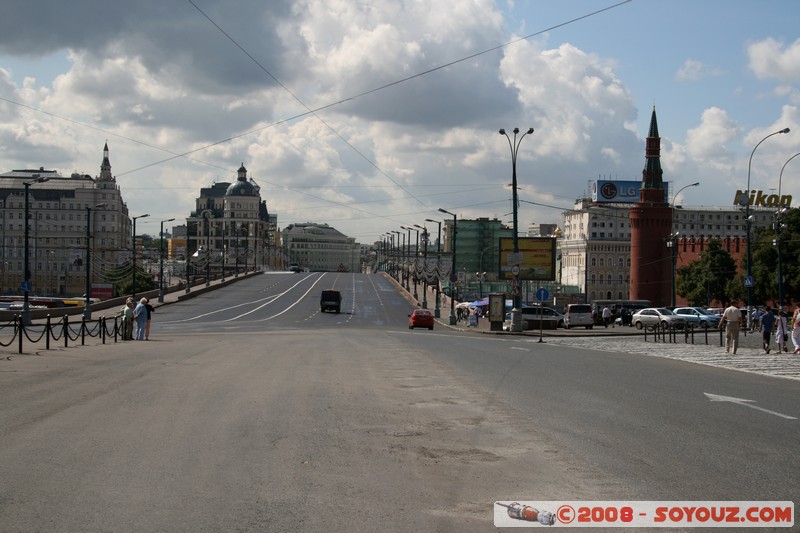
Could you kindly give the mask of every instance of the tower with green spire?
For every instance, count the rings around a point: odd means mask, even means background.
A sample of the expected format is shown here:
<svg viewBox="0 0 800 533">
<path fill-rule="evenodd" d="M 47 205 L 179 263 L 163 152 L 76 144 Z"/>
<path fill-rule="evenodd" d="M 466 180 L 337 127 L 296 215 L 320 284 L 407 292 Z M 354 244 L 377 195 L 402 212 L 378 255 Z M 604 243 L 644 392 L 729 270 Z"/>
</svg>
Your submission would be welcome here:
<svg viewBox="0 0 800 533">
<path fill-rule="evenodd" d="M 646 161 L 643 173 L 639 202 L 630 209 L 631 245 L 630 299 L 651 301 L 654 306 L 665 306 L 671 303 L 672 270 L 671 251 L 666 244 L 671 240 L 673 210 L 665 199 L 666 191 L 663 181 L 663 172 L 660 161 L 660 143 L 655 106 L 653 106 L 649 131 L 646 141 Z"/>
</svg>

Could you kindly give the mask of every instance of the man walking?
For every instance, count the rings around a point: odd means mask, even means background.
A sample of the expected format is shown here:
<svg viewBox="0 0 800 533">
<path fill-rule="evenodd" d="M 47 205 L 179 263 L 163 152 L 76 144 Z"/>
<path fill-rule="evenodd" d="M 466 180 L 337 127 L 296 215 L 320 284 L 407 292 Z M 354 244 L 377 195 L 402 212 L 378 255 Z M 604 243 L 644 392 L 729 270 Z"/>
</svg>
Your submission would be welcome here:
<svg viewBox="0 0 800 533">
<path fill-rule="evenodd" d="M 719 329 L 722 329 L 724 323 L 726 330 L 726 353 L 730 353 L 731 349 L 735 355 L 737 353 L 739 334 L 742 317 L 740 310 L 732 303 L 723 313 L 722 318 L 719 323 Z"/>
<path fill-rule="evenodd" d="M 775 322 L 775 316 L 772 312 L 770 306 L 766 305 L 764 309 L 764 312 L 761 317 L 761 329 L 763 340 L 763 346 L 766 354 L 770 354 L 770 345 L 771 335 Z"/>
</svg>

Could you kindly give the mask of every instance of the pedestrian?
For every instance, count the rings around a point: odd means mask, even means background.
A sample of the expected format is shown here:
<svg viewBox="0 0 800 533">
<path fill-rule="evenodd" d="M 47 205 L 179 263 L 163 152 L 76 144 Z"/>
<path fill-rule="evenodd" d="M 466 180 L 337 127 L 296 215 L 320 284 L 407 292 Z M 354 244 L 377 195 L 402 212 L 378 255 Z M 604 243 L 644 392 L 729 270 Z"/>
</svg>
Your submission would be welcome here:
<svg viewBox="0 0 800 533">
<path fill-rule="evenodd" d="M 147 311 L 145 305 L 148 299 L 143 297 L 133 310 L 133 317 L 136 323 L 136 327 L 134 335 L 134 340 L 144 340 L 145 336 L 145 330 L 147 318 Z"/>
<path fill-rule="evenodd" d="M 151 324 L 152 315 L 154 312 L 154 308 L 149 302 L 149 298 L 145 303 L 146 313 L 147 311 L 147 317 L 145 329 L 145 340 L 149 340 L 149 336 Z"/>
<path fill-rule="evenodd" d="M 733 354 L 737 354 L 739 334 L 742 317 L 740 310 L 734 305 L 732 304 L 724 310 L 719 325 L 719 329 L 722 329 L 723 325 L 725 325 L 726 331 L 726 353 L 730 353 L 731 349 Z"/>
<path fill-rule="evenodd" d="M 122 337 L 124 341 L 132 340 L 133 326 L 133 312 L 134 306 L 132 297 L 128 297 L 125 304 L 121 310 L 123 322 L 122 327 Z"/>
<path fill-rule="evenodd" d="M 766 355 L 770 353 L 770 341 L 772 332 L 775 324 L 776 318 L 772 312 L 770 306 L 766 305 L 763 313 L 761 316 L 761 329 L 763 340 L 763 347 Z"/>
<path fill-rule="evenodd" d="M 793 314 L 792 321 L 792 331 L 791 335 L 793 344 L 795 348 L 793 353 L 796 354 L 800 353 L 800 305 L 795 310 Z"/>
<path fill-rule="evenodd" d="M 787 325 L 787 318 L 786 313 L 782 310 L 780 310 L 777 317 L 776 324 L 777 324 L 776 331 L 776 339 L 778 351 L 779 353 L 784 352 L 788 352 L 788 348 L 785 346 L 788 340 Z"/>
<path fill-rule="evenodd" d="M 609 309 L 607 305 L 602 311 L 602 317 L 604 322 L 605 328 L 607 328 L 611 320 L 612 314 L 610 309 Z"/>
</svg>

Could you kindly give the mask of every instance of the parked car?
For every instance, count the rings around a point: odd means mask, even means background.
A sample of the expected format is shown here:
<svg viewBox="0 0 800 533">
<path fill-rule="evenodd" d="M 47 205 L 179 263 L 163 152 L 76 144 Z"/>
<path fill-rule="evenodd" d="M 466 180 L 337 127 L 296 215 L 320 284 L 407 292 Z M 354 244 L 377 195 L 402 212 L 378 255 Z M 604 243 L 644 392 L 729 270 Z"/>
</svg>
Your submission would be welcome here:
<svg viewBox="0 0 800 533">
<path fill-rule="evenodd" d="M 712 313 L 701 307 L 679 307 L 674 310 L 673 313 L 684 317 L 689 325 L 706 329 L 710 327 L 714 328 L 718 327 L 721 317 L 721 316 Z"/>
<path fill-rule="evenodd" d="M 656 326 L 680 328 L 684 328 L 687 323 L 686 318 L 675 314 L 667 308 L 646 308 L 636 312 L 632 318 L 632 323 L 637 329 L 641 329 L 646 326 Z"/>
<path fill-rule="evenodd" d="M 593 329 L 593 321 L 591 305 L 587 304 L 568 304 L 564 317 L 564 327 L 568 329 L 574 327 L 583 326 L 589 329 Z"/>
<path fill-rule="evenodd" d="M 565 316 L 561 313 L 552 308 L 541 306 L 522 306 L 521 313 L 522 320 L 529 323 L 526 328 L 524 324 L 523 329 L 539 329 L 541 320 L 542 329 L 554 329 L 565 326 Z"/>
<path fill-rule="evenodd" d="M 409 329 L 413 329 L 417 327 L 425 327 L 430 330 L 434 330 L 434 316 L 428 309 L 416 309 L 409 315 Z"/>
</svg>

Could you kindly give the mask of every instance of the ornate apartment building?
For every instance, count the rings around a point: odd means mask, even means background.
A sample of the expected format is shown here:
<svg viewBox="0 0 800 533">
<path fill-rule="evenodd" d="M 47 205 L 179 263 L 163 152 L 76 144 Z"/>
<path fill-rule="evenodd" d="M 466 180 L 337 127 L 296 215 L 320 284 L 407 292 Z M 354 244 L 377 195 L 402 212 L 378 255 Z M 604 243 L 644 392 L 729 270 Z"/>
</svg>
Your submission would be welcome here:
<svg viewBox="0 0 800 533">
<path fill-rule="evenodd" d="M 87 249 L 89 254 L 90 280 L 91 284 L 102 283 L 107 272 L 130 260 L 131 226 L 128 210 L 111 170 L 107 143 L 103 150 L 100 175 L 96 177 L 75 173 L 65 177 L 55 170 L 33 169 L 12 170 L 0 176 L 0 229 L 2 277 L 0 281 L 0 292 L 7 294 L 22 294 L 22 283 L 24 279 L 25 221 L 26 189 L 28 208 L 28 256 L 31 287 L 31 294 L 43 296 L 79 296 L 85 293 Z"/>
</svg>

